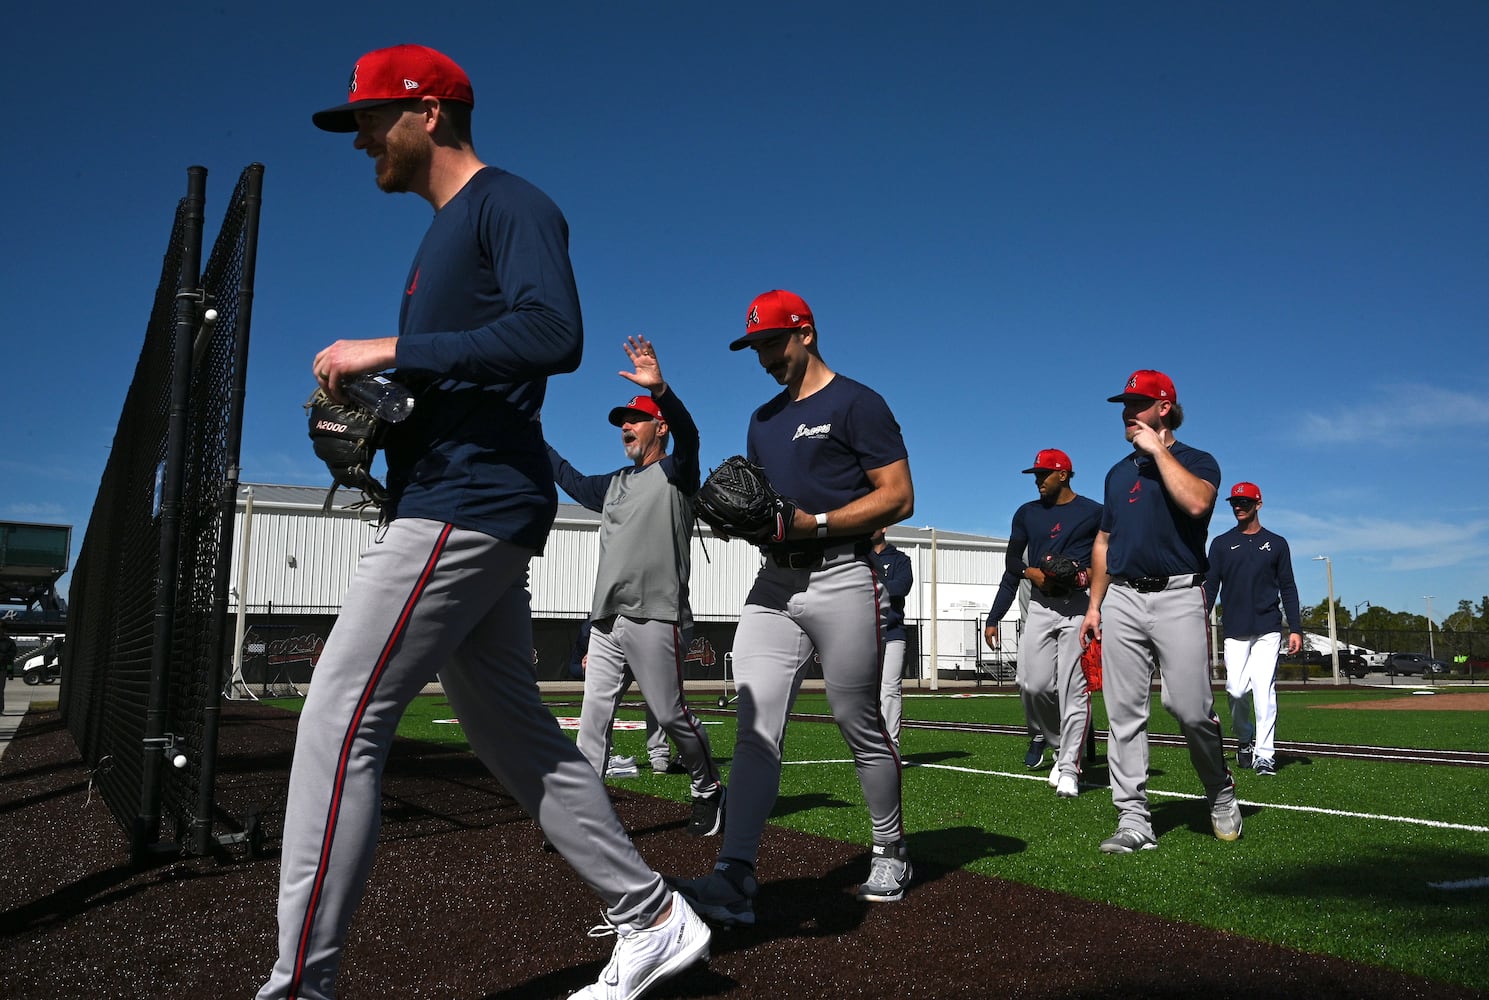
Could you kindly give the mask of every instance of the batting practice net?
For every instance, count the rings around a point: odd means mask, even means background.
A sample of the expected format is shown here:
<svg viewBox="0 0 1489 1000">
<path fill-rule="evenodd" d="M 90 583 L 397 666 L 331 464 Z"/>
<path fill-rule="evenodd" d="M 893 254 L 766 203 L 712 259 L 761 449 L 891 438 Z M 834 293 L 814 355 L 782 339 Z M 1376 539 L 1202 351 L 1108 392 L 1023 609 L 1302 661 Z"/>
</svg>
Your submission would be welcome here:
<svg viewBox="0 0 1489 1000">
<path fill-rule="evenodd" d="M 228 644 L 227 597 L 263 167 L 252 163 L 239 177 L 205 270 L 201 267 L 206 169 L 190 167 L 187 194 L 178 205 L 146 333 L 71 581 L 61 695 L 62 715 L 104 802 L 127 832 L 133 858 L 168 852 L 206 853 L 216 842 L 213 837 L 217 722 Z"/>
</svg>

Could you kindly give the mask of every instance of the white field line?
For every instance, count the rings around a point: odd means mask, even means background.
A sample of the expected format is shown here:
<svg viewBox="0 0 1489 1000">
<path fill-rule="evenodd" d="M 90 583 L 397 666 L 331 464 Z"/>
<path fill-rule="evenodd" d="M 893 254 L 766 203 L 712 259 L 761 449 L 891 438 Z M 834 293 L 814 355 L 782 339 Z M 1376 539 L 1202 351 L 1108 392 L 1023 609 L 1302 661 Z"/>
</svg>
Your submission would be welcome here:
<svg viewBox="0 0 1489 1000">
<path fill-rule="evenodd" d="M 1478 833 L 1489 833 L 1489 826 L 1449 823 L 1415 817 L 1368 813 L 1309 806 L 1288 805 L 1237 799 L 1241 805 L 1265 809 L 1273 809 L 1349 818 L 1391 822 Z M 907 762 L 904 766 L 950 771 L 959 773 L 1047 782 L 1047 775 L 979 769 L 953 765 Z M 1198 800 L 1205 796 L 1192 793 L 1175 792 L 1149 788 L 1147 794 L 1181 799 Z M 853 764 L 851 759 L 843 760 L 825 759 L 809 761 L 783 761 L 783 765 L 810 765 Z M 1108 786 L 1082 784 L 1084 788 L 1103 788 Z"/>
<path fill-rule="evenodd" d="M 1459 890 L 1483 888 L 1489 888 L 1489 877 L 1482 877 L 1473 879 L 1444 882 L 1428 882 L 1429 887 L 1442 890 Z"/>
</svg>

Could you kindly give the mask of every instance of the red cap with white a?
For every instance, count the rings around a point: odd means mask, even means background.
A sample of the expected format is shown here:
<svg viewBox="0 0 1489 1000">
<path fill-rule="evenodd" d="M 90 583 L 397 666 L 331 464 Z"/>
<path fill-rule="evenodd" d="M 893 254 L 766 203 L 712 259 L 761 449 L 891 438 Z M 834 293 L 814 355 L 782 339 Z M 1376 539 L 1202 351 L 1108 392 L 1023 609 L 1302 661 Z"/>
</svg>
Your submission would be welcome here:
<svg viewBox="0 0 1489 1000">
<path fill-rule="evenodd" d="M 1041 471 L 1074 471 L 1069 455 L 1058 449 L 1045 449 L 1038 452 L 1033 467 L 1023 470 L 1024 473 L 1033 473 Z"/>
<path fill-rule="evenodd" d="M 1233 486 L 1228 500 L 1235 500 L 1239 499 L 1260 502 L 1263 497 L 1258 486 L 1249 482 L 1239 482 Z"/>
<path fill-rule="evenodd" d="M 1130 401 L 1159 400 L 1177 401 L 1175 388 L 1171 379 L 1165 374 L 1159 371 L 1146 369 L 1133 372 L 1126 384 L 1122 393 L 1108 398 L 1109 402 L 1125 403 Z"/>
<path fill-rule="evenodd" d="M 747 313 L 745 335 L 731 342 L 730 349 L 736 352 L 758 341 L 782 332 L 806 326 L 815 326 L 811 310 L 801 297 L 791 292 L 782 290 L 771 290 L 758 296 L 753 300 Z"/>
<path fill-rule="evenodd" d="M 434 97 L 474 106 L 473 90 L 467 74 L 449 57 L 433 49 L 421 45 L 405 44 L 367 52 L 355 64 L 348 85 L 348 102 L 313 114 L 313 124 L 327 132 L 350 133 L 358 130 L 353 112 L 409 98 Z"/>
</svg>

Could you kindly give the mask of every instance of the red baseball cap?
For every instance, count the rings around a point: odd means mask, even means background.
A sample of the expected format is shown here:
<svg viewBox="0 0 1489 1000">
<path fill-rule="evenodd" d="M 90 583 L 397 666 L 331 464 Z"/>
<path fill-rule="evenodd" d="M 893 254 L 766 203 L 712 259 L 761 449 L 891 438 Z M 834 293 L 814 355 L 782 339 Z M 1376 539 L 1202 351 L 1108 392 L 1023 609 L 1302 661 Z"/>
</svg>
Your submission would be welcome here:
<svg viewBox="0 0 1489 1000">
<path fill-rule="evenodd" d="M 348 85 L 348 102 L 313 114 L 313 123 L 323 130 L 336 133 L 349 133 L 358 131 L 353 112 L 405 99 L 429 96 L 474 106 L 473 90 L 467 74 L 449 57 L 433 49 L 421 45 L 402 44 L 365 53 L 355 64 Z"/>
<path fill-rule="evenodd" d="M 1239 482 L 1233 486 L 1228 500 L 1247 499 L 1259 502 L 1263 499 L 1259 486 L 1249 482 Z"/>
<path fill-rule="evenodd" d="M 1143 369 L 1133 372 L 1126 384 L 1123 392 L 1108 399 L 1109 402 L 1119 402 L 1123 403 L 1133 400 L 1165 400 L 1176 402 L 1176 392 L 1172 380 L 1160 371 Z"/>
<path fill-rule="evenodd" d="M 809 325 L 815 326 L 811 310 L 802 298 L 791 292 L 782 290 L 772 290 L 757 296 L 751 303 L 746 320 L 746 334 L 729 344 L 731 351 L 738 351 L 764 338 L 783 332 Z"/>
<path fill-rule="evenodd" d="M 639 413 L 651 419 L 662 419 L 660 409 L 652 397 L 648 395 L 639 395 L 631 398 L 629 402 L 623 406 L 614 407 L 609 415 L 609 422 L 613 425 L 618 427 L 628 422 L 635 422 L 637 418 L 632 414 Z"/>
<path fill-rule="evenodd" d="M 1046 449 L 1038 452 L 1033 467 L 1023 470 L 1024 473 L 1031 473 L 1048 470 L 1053 471 L 1073 471 L 1073 467 L 1069 456 L 1061 450 L 1055 449 Z"/>
</svg>

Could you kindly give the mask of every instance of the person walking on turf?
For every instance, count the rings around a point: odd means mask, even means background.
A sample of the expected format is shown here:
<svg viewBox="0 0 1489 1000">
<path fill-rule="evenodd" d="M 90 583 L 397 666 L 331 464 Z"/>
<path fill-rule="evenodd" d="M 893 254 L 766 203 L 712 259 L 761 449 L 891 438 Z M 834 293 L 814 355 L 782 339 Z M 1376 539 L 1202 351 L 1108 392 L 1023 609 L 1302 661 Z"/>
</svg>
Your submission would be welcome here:
<svg viewBox="0 0 1489 1000">
<path fill-rule="evenodd" d="M 635 371 L 619 373 L 647 392 L 610 411 L 609 422 L 620 429 L 622 447 L 631 464 L 609 474 L 587 476 L 578 472 L 549 444 L 548 451 L 556 483 L 580 504 L 601 514 L 597 576 L 591 615 L 592 622 L 577 745 L 602 775 L 610 755 L 613 720 L 630 675 L 635 679 L 652 716 L 675 744 L 692 780 L 693 809 L 687 832 L 695 836 L 715 835 L 722 827 L 725 790 L 703 726 L 684 701 L 682 671 L 693 620 L 689 602 L 690 558 L 693 520 L 692 497 L 699 487 L 699 434 L 691 415 L 662 374 L 653 343 L 643 337 L 630 337 L 624 346 Z"/>
<path fill-rule="evenodd" d="M 1220 722 L 1215 714 L 1208 670 L 1209 648 L 1203 587 L 1207 566 L 1205 543 L 1221 476 L 1214 457 L 1175 438 L 1184 416 L 1171 378 L 1156 370 L 1138 370 L 1130 376 L 1122 392 L 1108 400 L 1121 404 L 1125 436 L 1133 449 L 1106 474 L 1102 521 L 1092 551 L 1090 603 L 1080 629 L 1084 640 L 1102 639 L 1104 698 L 1109 720 L 1108 762 L 1118 830 L 1099 845 L 1103 853 L 1124 854 L 1157 848 L 1148 802 L 1149 750 L 1148 731 L 1153 673 L 1160 674 L 1162 704 L 1176 718 L 1206 795 L 1212 829 L 1218 840 L 1235 841 L 1242 835 L 1242 819 L 1233 779 L 1225 763 Z"/>
<path fill-rule="evenodd" d="M 1211 541 L 1205 590 L 1207 610 L 1214 607 L 1223 589 L 1225 600 L 1221 602 L 1227 691 L 1239 767 L 1252 769 L 1261 777 L 1276 774 L 1275 738 L 1277 717 L 1276 676 L 1279 653 L 1283 647 L 1281 628 L 1285 612 L 1289 629 L 1285 650 L 1292 656 L 1302 648 L 1302 626 L 1299 600 L 1287 539 L 1262 527 L 1259 517 L 1263 494 L 1255 483 L 1243 482 L 1234 485 L 1228 498 L 1237 524 Z"/>
<path fill-rule="evenodd" d="M 606 909 L 598 932 L 617 936 L 611 959 L 597 981 L 575 998 L 638 997 L 657 982 L 707 957 L 712 932 L 636 853 L 597 774 L 540 698 L 532 658 L 532 617 L 527 581 L 529 561 L 543 550 L 558 504 L 539 419 L 548 377 L 577 369 L 584 347 L 579 303 L 568 252 L 568 225 L 553 201 L 529 183 L 476 157 L 469 132 L 474 93 L 466 73 L 450 57 L 423 46 L 399 45 L 362 55 L 351 74 L 347 103 L 312 115 L 319 129 L 355 135 L 353 147 L 369 156 L 382 191 L 418 193 L 435 211 L 399 296 L 401 308 L 396 337 L 334 341 L 314 356 L 311 371 L 320 387 L 338 400 L 350 379 L 389 368 L 417 392 L 417 406 L 385 439 L 388 487 L 380 533 L 362 557 L 316 671 L 298 725 L 282 835 L 277 958 L 258 1000 L 330 1000 L 347 936 L 373 866 L 380 821 L 382 771 L 409 700 L 438 676 L 475 754 L 543 830 Z M 472 863 L 471 877 L 490 876 L 489 866 Z"/>
<path fill-rule="evenodd" d="M 901 521 L 913 513 L 914 494 L 907 453 L 898 424 L 884 399 L 865 385 L 833 372 L 822 358 L 814 317 L 804 300 L 789 291 L 772 290 L 755 297 L 747 312 L 744 335 L 730 343 L 731 350 L 754 349 L 758 363 L 784 389 L 750 416 L 746 457 L 761 467 L 778 492 L 797 504 L 780 537 L 759 538 L 765 558 L 741 614 L 733 650 L 739 709 L 728 818 L 718 859 L 708 876 L 673 882 L 705 918 L 725 924 L 753 924 L 757 858 L 764 828 L 779 793 L 787 721 L 809 663 L 818 654 L 831 712 L 852 754 L 868 810 L 873 840 L 868 878 L 857 887 L 857 898 L 877 903 L 901 900 L 912 878 L 901 805 L 901 761 L 880 713 L 881 627 L 889 600 L 872 560 L 870 538 L 876 527 Z"/>
</svg>

